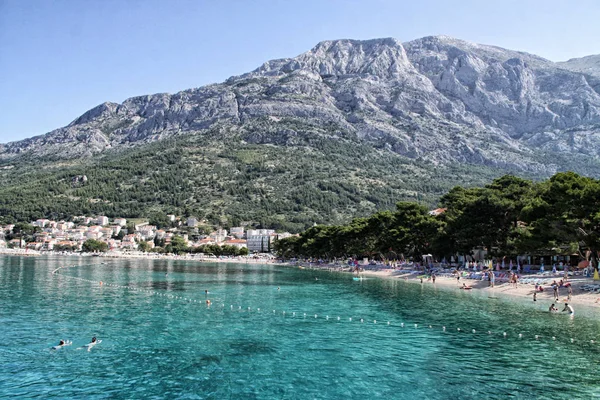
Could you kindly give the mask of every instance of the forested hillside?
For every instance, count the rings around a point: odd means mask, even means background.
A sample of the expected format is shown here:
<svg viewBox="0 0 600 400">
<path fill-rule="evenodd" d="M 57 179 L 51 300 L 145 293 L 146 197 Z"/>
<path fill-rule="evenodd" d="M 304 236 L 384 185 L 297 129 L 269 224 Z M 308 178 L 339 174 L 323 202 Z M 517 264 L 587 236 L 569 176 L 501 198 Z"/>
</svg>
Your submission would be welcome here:
<svg viewBox="0 0 600 400">
<path fill-rule="evenodd" d="M 217 225 L 236 225 L 241 222 L 250 222 L 257 226 L 273 227 L 297 232 L 317 223 L 343 223 L 356 216 L 367 215 L 381 209 L 392 209 L 398 200 L 414 200 L 430 206 L 436 205 L 436 199 L 456 184 L 479 185 L 502 173 L 487 167 L 468 165 L 448 165 L 436 166 L 429 160 L 415 161 L 386 150 L 344 139 L 332 140 L 315 132 L 296 137 L 294 145 L 252 144 L 236 133 L 215 130 L 203 136 L 188 135 L 153 143 L 143 147 L 108 153 L 94 160 L 82 159 L 59 162 L 23 160 L 15 167 L 0 169 L 0 223 L 18 220 L 28 221 L 43 217 L 62 219 L 73 215 L 88 214 L 128 217 L 141 217 L 160 212 L 205 218 Z"/>
</svg>

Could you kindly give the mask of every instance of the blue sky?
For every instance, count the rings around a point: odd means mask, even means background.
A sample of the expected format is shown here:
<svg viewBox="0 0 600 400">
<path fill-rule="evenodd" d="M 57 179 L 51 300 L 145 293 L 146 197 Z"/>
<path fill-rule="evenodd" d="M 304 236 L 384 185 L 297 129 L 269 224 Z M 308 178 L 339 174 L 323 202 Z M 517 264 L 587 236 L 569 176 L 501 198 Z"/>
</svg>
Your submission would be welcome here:
<svg viewBox="0 0 600 400">
<path fill-rule="evenodd" d="M 40 134 L 67 124 L 87 110 L 105 101 L 121 102 L 129 97 L 160 92 L 174 92 L 224 80 L 230 76 L 250 71 L 269 59 L 297 56 L 322 40 L 346 38 L 361 39 L 392 37 L 405 41 L 429 35 L 443 34 L 471 41 L 531 52 L 555 61 L 600 53 L 600 0 L 502 0 L 454 1 L 442 0 L 398 1 L 310 0 L 195 0 L 101 0 L 0 0 L 0 144 Z"/>
</svg>

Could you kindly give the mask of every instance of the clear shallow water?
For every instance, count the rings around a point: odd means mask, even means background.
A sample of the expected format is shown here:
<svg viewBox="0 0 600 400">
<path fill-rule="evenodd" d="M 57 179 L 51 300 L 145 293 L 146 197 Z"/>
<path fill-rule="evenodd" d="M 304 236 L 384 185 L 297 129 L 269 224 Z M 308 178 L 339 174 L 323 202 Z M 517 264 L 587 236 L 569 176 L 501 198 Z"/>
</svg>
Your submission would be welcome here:
<svg viewBox="0 0 600 400">
<path fill-rule="evenodd" d="M 575 319 L 544 313 L 545 303 L 535 307 L 497 299 L 489 299 L 469 293 L 456 293 L 399 281 L 372 279 L 356 282 L 346 275 L 273 266 L 234 264 L 203 264 L 158 260 L 109 260 L 89 258 L 0 257 L 0 397 L 39 398 L 187 398 L 244 399 L 383 399 L 580 398 L 600 398 L 600 386 L 597 382 L 600 345 L 589 340 L 600 340 L 596 311 L 578 310 Z M 76 349 L 89 342 L 93 335 L 104 341 L 90 351 Z M 48 350 L 61 339 L 71 339 L 75 344 L 57 351 Z M 77 265 L 52 275 L 54 268 Z M 209 289 L 210 308 L 203 304 Z M 116 287 L 123 284 L 138 290 Z"/>
</svg>

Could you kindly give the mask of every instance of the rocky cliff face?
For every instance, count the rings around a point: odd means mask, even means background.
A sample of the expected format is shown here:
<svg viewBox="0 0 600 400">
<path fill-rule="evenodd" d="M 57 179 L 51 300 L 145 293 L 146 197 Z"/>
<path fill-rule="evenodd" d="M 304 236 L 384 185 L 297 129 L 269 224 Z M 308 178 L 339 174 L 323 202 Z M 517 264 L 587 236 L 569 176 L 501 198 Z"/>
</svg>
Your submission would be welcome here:
<svg viewBox="0 0 600 400">
<path fill-rule="evenodd" d="M 114 148 L 128 147 L 183 134 L 202 135 L 224 126 L 244 141 L 282 144 L 302 134 L 305 124 L 318 127 L 319 133 L 334 138 L 342 137 L 371 144 L 414 159 L 421 157 L 435 163 L 462 162 L 552 172 L 560 166 L 542 160 L 543 154 L 582 154 L 595 157 L 600 155 L 600 76 L 590 72 L 590 60 L 555 63 L 530 54 L 477 44 L 446 37 L 427 37 L 403 44 L 394 39 L 324 41 L 309 51 L 294 58 L 269 61 L 250 73 L 230 78 L 226 82 L 172 94 L 160 94 L 131 98 L 121 104 L 105 103 L 87 112 L 67 126 L 44 135 L 0 146 L 0 160 L 8 161 L 20 156 L 65 158 L 87 156 Z"/>
</svg>

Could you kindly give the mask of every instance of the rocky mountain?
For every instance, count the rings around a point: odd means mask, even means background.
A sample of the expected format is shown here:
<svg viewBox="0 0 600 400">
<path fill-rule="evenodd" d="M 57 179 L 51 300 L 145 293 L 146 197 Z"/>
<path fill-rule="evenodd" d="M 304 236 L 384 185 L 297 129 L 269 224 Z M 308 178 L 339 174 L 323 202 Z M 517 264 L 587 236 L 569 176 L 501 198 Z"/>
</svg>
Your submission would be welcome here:
<svg viewBox="0 0 600 400">
<path fill-rule="evenodd" d="M 157 211 L 203 216 L 223 224 L 223 217 L 262 222 L 258 225 L 303 228 L 315 222 L 344 222 L 351 217 L 390 207 L 401 198 L 435 204 L 435 199 L 455 184 L 480 184 L 507 171 L 529 177 L 546 177 L 557 171 L 569 169 L 589 175 L 600 176 L 600 77 L 594 73 L 594 57 L 557 63 L 529 54 L 436 35 L 404 43 L 394 39 L 324 41 L 298 57 L 268 61 L 253 71 L 219 83 L 172 94 L 157 94 L 131 98 L 120 104 L 106 102 L 83 114 L 69 125 L 40 136 L 0 145 L 0 214 L 16 219 L 79 213 L 97 213 L 134 217 Z M 73 176 L 87 175 L 89 182 L 73 187 Z"/>
<path fill-rule="evenodd" d="M 591 55 L 586 57 L 570 59 L 568 61 L 556 63 L 561 67 L 572 71 L 591 75 L 596 77 L 600 77 L 600 55 Z"/>
<path fill-rule="evenodd" d="M 539 155 L 546 153 L 579 154 L 597 157 L 600 153 L 600 78 L 590 74 L 578 72 L 587 61 L 557 64 L 534 55 L 438 36 L 402 43 L 394 39 L 324 41 L 309 51 L 294 58 L 269 61 L 250 73 L 230 78 L 226 82 L 170 94 L 158 94 L 131 98 L 121 104 L 105 103 L 87 112 L 67 126 L 40 136 L 0 146 L 0 159 L 6 161 L 25 154 L 30 157 L 73 158 L 154 141 L 181 134 L 201 135 L 211 128 L 227 126 L 240 134 L 242 140 L 258 143 L 287 143 L 300 133 L 288 125 L 291 120 L 310 122 L 328 129 L 322 133 L 334 137 L 346 137 L 370 143 L 410 158 L 424 157 L 435 163 L 457 162 L 552 172 L 560 168 Z M 263 121 L 263 129 L 256 130 L 255 121 Z"/>
</svg>

